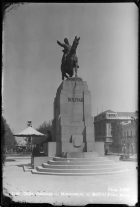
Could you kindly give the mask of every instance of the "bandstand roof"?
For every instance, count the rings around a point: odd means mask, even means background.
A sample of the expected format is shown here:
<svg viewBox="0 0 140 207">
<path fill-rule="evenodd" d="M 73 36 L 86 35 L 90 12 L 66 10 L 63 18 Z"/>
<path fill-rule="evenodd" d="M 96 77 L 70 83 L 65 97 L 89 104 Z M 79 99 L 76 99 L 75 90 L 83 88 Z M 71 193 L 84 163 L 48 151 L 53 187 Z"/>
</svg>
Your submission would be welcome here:
<svg viewBox="0 0 140 207">
<path fill-rule="evenodd" d="M 45 134 L 41 133 L 33 128 L 33 127 L 30 126 L 28 127 L 20 132 L 20 133 L 13 135 L 19 137 L 23 137 L 36 136 L 47 136 Z"/>
</svg>

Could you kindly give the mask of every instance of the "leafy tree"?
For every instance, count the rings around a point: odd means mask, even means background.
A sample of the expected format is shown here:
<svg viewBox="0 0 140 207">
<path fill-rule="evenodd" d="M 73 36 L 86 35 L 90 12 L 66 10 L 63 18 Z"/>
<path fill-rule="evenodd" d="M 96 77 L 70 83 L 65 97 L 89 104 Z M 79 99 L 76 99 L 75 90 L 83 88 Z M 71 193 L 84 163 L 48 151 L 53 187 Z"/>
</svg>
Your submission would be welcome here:
<svg viewBox="0 0 140 207">
<path fill-rule="evenodd" d="M 2 117 L 3 126 L 3 130 L 4 134 L 3 132 L 4 140 L 4 145 L 7 149 L 11 149 L 15 146 L 16 142 L 15 137 L 14 137 L 12 132 L 9 126 L 4 118 Z"/>
<path fill-rule="evenodd" d="M 46 135 L 47 136 L 47 140 L 48 142 L 52 141 L 52 126 L 51 122 L 47 123 L 45 120 L 37 129 L 38 131 Z"/>
<path fill-rule="evenodd" d="M 3 162 L 5 158 L 5 154 L 6 150 L 8 150 L 13 149 L 16 143 L 15 137 L 14 137 L 12 132 L 9 126 L 6 121 L 3 117 L 2 115 L 1 126 L 1 132 L 2 138 L 1 143 L 2 141 L 1 145 L 2 143 L 1 147 L 2 145 L 2 153 L 3 157 L 2 160 Z"/>
</svg>

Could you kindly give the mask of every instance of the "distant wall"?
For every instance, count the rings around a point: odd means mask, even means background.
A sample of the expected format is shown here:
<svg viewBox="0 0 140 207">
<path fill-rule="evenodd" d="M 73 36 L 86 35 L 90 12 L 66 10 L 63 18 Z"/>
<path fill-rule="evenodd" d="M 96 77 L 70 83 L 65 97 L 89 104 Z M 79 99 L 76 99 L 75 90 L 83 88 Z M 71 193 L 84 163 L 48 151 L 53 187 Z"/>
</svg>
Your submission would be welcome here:
<svg viewBox="0 0 140 207">
<path fill-rule="evenodd" d="M 48 142 L 48 154 L 49 158 L 51 156 L 56 156 L 56 142 Z"/>
<path fill-rule="evenodd" d="M 56 156 L 56 142 L 48 142 L 43 144 L 43 149 L 46 156 Z"/>
<path fill-rule="evenodd" d="M 46 156 L 48 156 L 48 143 L 49 142 L 43 144 L 43 150 Z"/>
<path fill-rule="evenodd" d="M 98 154 L 103 156 L 104 154 L 104 142 L 95 142 L 94 149 L 97 153 L 100 153 Z"/>
</svg>

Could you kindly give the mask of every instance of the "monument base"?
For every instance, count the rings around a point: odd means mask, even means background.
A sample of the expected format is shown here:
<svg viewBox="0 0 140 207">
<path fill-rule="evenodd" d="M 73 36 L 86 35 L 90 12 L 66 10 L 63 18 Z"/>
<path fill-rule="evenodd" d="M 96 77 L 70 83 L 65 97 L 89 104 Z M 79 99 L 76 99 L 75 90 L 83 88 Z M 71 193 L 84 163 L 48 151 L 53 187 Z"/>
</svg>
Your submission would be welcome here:
<svg viewBox="0 0 140 207">
<path fill-rule="evenodd" d="M 72 156 L 73 157 L 84 157 L 86 152 L 88 152 L 95 156 L 96 152 L 103 156 L 104 152 L 104 143 L 96 143 L 94 136 L 94 126 L 93 119 L 91 111 L 91 94 L 88 88 L 86 81 L 83 81 L 82 78 L 74 77 L 66 79 L 61 83 L 57 90 L 56 96 L 54 100 L 54 109 L 53 130 L 54 134 L 53 135 L 53 139 L 56 143 L 56 145 L 51 143 L 48 149 L 48 155 L 54 155 L 62 157 Z"/>
<path fill-rule="evenodd" d="M 91 145 L 92 147 L 92 151 L 87 151 L 89 152 L 83 151 L 83 148 L 73 148 L 71 143 L 65 143 L 62 147 L 62 143 L 60 142 L 47 142 L 49 143 L 45 144 L 44 151 L 46 156 L 53 157 L 53 156 L 64 157 L 82 157 L 80 158 L 88 157 L 92 157 L 90 158 L 97 156 L 97 155 L 104 156 L 105 151 L 104 148 L 104 142 L 95 142 Z M 86 146 L 84 145 L 84 147 L 88 147 Z"/>
<path fill-rule="evenodd" d="M 94 158 L 98 156 L 98 153 L 96 152 L 69 152 L 71 153 L 66 153 L 65 156 L 67 158 Z"/>
<path fill-rule="evenodd" d="M 75 151 L 71 152 L 70 151 L 68 152 L 62 152 L 60 156 L 61 157 L 71 158 L 69 157 L 74 158 L 93 158 L 99 156 L 104 156 L 105 152 L 104 151 L 104 142 L 94 142 L 94 146 L 93 146 L 95 150 L 93 150 L 93 147 L 92 150 L 94 151 L 83 152 L 77 151 L 76 153 Z"/>
</svg>

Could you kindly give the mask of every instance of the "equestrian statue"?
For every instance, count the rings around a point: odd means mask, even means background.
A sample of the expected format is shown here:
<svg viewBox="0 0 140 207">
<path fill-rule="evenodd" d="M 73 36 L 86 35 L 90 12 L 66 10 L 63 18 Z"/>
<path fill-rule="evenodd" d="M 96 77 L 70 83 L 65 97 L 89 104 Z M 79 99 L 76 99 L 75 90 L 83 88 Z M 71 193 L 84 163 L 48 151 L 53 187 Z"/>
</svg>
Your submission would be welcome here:
<svg viewBox="0 0 140 207">
<path fill-rule="evenodd" d="M 75 71 L 75 77 L 77 77 L 77 69 L 79 68 L 78 63 L 78 59 L 76 54 L 76 50 L 79 43 L 80 37 L 75 36 L 75 38 L 73 42 L 72 47 L 69 43 L 68 39 L 66 38 L 64 38 L 64 43 L 62 43 L 58 41 L 57 40 L 58 45 L 64 48 L 62 51 L 63 51 L 63 55 L 61 63 L 62 80 L 64 80 L 65 76 L 66 78 L 73 77 Z"/>
</svg>

